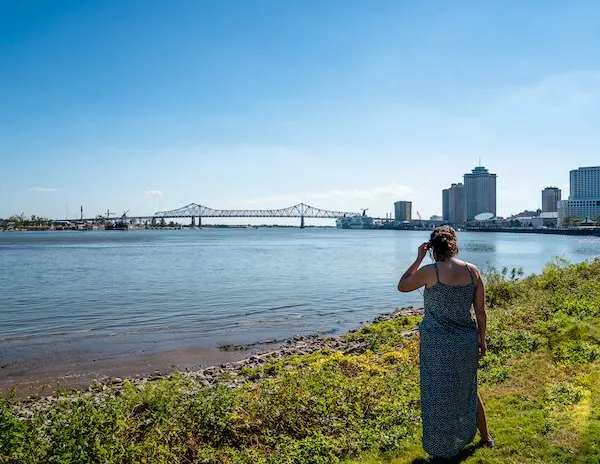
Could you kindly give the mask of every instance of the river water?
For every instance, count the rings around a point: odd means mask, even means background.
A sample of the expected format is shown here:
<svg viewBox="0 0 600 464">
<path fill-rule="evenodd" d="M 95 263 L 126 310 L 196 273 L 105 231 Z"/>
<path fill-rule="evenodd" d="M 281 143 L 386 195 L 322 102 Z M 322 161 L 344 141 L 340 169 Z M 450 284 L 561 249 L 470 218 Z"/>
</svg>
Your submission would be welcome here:
<svg viewBox="0 0 600 464">
<path fill-rule="evenodd" d="M 415 257 L 417 246 L 428 238 L 427 232 L 407 231 L 342 230 L 326 228 L 283 228 L 223 229 L 0 233 L 0 365 L 13 375 L 27 375 L 26 359 L 41 359 L 44 366 L 63 365 L 72 359 L 89 358 L 108 360 L 189 348 L 212 348 L 225 344 L 244 344 L 301 335 L 340 333 L 403 305 L 422 305 L 421 293 L 399 294 L 396 289 L 397 280 Z M 551 235 L 461 232 L 459 238 L 462 258 L 484 269 L 490 266 L 522 267 L 526 274 L 538 272 L 553 256 L 580 262 L 600 255 L 600 238 Z"/>
</svg>

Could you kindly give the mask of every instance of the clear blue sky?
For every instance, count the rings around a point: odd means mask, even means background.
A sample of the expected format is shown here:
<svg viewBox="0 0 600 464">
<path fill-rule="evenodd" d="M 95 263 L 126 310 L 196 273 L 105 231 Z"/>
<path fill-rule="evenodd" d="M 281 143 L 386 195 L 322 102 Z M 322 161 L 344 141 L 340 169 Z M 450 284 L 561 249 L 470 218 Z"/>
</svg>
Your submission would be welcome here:
<svg viewBox="0 0 600 464">
<path fill-rule="evenodd" d="M 477 165 L 479 161 L 498 175 L 498 214 L 503 215 L 540 207 L 542 187 L 558 184 L 568 196 L 568 170 L 600 162 L 600 4 L 595 1 L 439 1 L 294 0 L 62 1 L 1 0 L 0 15 L 0 217 L 21 213 L 64 218 L 67 202 L 72 213 L 82 205 L 90 217 L 108 209 L 142 215 L 195 202 L 218 208 L 282 208 L 301 201 L 327 209 L 357 210 L 368 207 L 374 216 L 392 211 L 394 200 L 411 200 L 424 217 L 441 211 L 441 190 Z"/>
</svg>

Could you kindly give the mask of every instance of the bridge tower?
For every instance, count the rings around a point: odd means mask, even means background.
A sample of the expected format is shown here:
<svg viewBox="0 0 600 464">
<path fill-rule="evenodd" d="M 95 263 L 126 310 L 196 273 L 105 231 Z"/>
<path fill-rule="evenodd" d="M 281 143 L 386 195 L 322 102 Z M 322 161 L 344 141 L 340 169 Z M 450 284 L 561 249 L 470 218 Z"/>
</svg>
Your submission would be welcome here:
<svg viewBox="0 0 600 464">
<path fill-rule="evenodd" d="M 195 227 L 195 216 L 191 216 L 191 226 L 192 228 Z"/>
<path fill-rule="evenodd" d="M 303 214 L 301 217 L 300 229 L 301 227 L 301 229 L 305 228 L 305 219 Z"/>
</svg>

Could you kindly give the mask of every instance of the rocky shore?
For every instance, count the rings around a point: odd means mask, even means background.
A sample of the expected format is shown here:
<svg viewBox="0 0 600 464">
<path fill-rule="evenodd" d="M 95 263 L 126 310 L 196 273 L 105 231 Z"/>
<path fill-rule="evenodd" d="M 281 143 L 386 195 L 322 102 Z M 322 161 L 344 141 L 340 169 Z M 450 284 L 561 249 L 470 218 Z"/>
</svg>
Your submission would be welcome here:
<svg viewBox="0 0 600 464">
<path fill-rule="evenodd" d="M 98 401 L 107 396 L 120 396 L 126 380 L 139 388 L 151 382 L 180 375 L 198 380 L 208 387 L 214 386 L 219 382 L 223 382 L 230 387 L 234 388 L 248 381 L 255 381 L 261 378 L 262 374 L 256 373 L 248 375 L 248 371 L 258 368 L 270 362 L 283 359 L 290 356 L 310 354 L 318 350 L 327 349 L 341 352 L 345 354 L 360 354 L 366 351 L 368 345 L 366 340 L 360 337 L 348 340 L 347 334 L 337 336 L 320 337 L 316 336 L 297 336 L 283 342 L 277 348 L 257 352 L 242 360 L 203 368 L 172 373 L 162 373 L 158 371 L 148 376 L 137 378 L 103 378 L 95 381 L 84 391 L 59 392 L 48 396 L 40 396 L 34 395 L 18 401 L 18 408 L 23 416 L 31 416 L 37 410 L 42 410 L 47 408 L 58 401 L 70 398 L 74 400 L 79 395 L 96 397 Z M 388 321 L 403 316 L 418 316 L 423 314 L 423 308 L 406 307 L 398 309 L 390 313 L 385 313 L 372 320 L 372 324 Z M 227 345 L 220 348 L 227 351 L 238 350 L 246 351 L 255 345 Z M 409 338 L 417 333 L 417 329 L 413 328 L 401 334 Z M 360 329 L 353 329 L 348 334 L 355 333 Z"/>
</svg>

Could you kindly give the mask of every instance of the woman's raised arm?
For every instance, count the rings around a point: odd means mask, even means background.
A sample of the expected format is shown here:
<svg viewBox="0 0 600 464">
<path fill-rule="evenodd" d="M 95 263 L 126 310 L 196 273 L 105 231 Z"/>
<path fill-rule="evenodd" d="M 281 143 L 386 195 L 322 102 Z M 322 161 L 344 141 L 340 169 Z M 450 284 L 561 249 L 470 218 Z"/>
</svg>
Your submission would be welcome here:
<svg viewBox="0 0 600 464">
<path fill-rule="evenodd" d="M 397 287 L 400 292 L 410 292 L 427 284 L 427 275 L 425 269 L 419 269 L 419 267 L 426 254 L 429 244 L 426 242 L 418 247 L 418 255 L 416 259 L 406 271 L 400 279 Z"/>
</svg>

